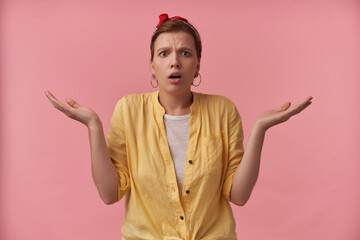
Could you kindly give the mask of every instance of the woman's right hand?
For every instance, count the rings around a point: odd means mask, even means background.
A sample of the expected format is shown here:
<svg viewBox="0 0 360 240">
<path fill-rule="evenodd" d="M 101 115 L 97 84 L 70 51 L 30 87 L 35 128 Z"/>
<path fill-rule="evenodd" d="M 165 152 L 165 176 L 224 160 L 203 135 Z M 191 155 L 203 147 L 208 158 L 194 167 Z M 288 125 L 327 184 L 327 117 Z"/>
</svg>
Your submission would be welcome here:
<svg viewBox="0 0 360 240">
<path fill-rule="evenodd" d="M 66 101 L 68 105 L 64 104 L 54 97 L 49 91 L 45 91 L 45 93 L 48 98 L 54 107 L 61 111 L 62 112 L 69 117 L 80 122 L 84 124 L 88 127 L 92 124 L 98 123 L 100 120 L 98 116 L 94 111 L 89 108 L 82 106 L 79 104 L 74 100 L 70 98 L 67 98 Z"/>
</svg>

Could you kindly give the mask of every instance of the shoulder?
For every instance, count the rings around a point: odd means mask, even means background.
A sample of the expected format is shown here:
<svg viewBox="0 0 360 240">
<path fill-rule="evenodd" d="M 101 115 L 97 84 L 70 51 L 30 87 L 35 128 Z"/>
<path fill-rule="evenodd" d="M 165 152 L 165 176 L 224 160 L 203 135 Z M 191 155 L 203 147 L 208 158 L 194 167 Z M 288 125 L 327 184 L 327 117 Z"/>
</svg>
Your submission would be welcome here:
<svg viewBox="0 0 360 240">
<path fill-rule="evenodd" d="M 128 94 L 119 99 L 116 104 L 116 107 L 126 108 L 127 107 L 135 108 L 148 103 L 151 103 L 152 98 L 155 93 L 153 92 L 147 92 L 149 93 L 133 94 Z"/>
<path fill-rule="evenodd" d="M 226 97 L 221 95 L 208 94 L 200 93 L 195 93 L 198 95 L 200 104 L 202 106 L 206 106 L 210 107 L 230 109 L 235 107 L 235 105 L 233 101 Z"/>
<path fill-rule="evenodd" d="M 241 118 L 235 103 L 227 97 L 220 95 L 197 93 L 199 101 L 199 105 L 202 110 L 203 113 L 209 115 L 220 117 L 224 120 L 227 119 L 232 119 Z"/>
</svg>

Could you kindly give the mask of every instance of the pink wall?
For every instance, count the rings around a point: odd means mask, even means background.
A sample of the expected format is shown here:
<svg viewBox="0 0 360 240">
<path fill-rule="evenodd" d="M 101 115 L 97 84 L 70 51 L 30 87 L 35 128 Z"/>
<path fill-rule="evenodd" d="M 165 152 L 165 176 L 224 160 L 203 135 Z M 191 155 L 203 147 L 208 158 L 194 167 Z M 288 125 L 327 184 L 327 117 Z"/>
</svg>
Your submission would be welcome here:
<svg viewBox="0 0 360 240">
<path fill-rule="evenodd" d="M 3 0 L 0 13 L 1 79 L 1 180 L 0 239 L 9 240 L 38 239 L 120 239 L 120 229 L 124 214 L 123 201 L 110 207 L 101 202 L 91 177 L 89 144 L 86 127 L 67 118 L 51 106 L 44 94 L 44 90 L 49 89 L 62 101 L 69 96 L 98 112 L 107 132 L 115 101 L 125 94 L 151 91 L 149 63 L 149 40 L 158 21 L 157 16 L 163 12 L 188 18 L 200 30 L 204 48 L 201 70 L 203 82 L 195 91 L 225 95 L 235 102 L 243 118 L 245 135 L 249 134 L 252 123 L 261 112 L 277 107 L 285 101 L 297 102 L 310 95 L 314 97 L 312 105 L 299 115 L 280 126 L 270 129 L 266 136 L 259 179 L 250 200 L 244 208 L 233 205 L 239 239 L 255 240 L 262 239 L 284 239 L 301 240 L 305 239 L 350 240 L 360 239 L 360 153 L 359 149 L 360 131 L 359 127 L 360 113 L 360 1 L 351 0 L 325 1 L 280 0 L 268 1 L 250 0 L 226 2 L 194 1 L 106 1 L 39 1 Z"/>
</svg>

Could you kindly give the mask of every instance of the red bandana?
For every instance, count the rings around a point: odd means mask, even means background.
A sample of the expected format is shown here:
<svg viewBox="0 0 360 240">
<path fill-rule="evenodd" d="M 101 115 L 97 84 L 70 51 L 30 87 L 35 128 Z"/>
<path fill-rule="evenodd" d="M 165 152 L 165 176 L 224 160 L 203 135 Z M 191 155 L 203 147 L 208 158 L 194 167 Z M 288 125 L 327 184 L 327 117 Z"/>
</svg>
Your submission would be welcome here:
<svg viewBox="0 0 360 240">
<path fill-rule="evenodd" d="M 156 25 L 156 29 L 164 22 L 168 20 L 177 19 L 181 20 L 187 23 L 188 23 L 188 20 L 184 18 L 177 16 L 175 16 L 170 18 L 169 19 L 168 14 L 164 13 L 160 15 L 159 18 L 159 22 L 157 26 Z"/>
</svg>

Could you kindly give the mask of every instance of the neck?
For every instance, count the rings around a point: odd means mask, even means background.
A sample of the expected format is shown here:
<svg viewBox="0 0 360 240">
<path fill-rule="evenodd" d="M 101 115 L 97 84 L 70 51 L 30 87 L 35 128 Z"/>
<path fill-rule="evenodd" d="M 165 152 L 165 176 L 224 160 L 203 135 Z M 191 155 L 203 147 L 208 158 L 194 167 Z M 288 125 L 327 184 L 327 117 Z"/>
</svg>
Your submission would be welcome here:
<svg viewBox="0 0 360 240">
<path fill-rule="evenodd" d="M 185 115 L 190 113 L 190 107 L 193 101 L 193 99 L 191 91 L 189 91 L 180 95 L 177 95 L 169 94 L 165 92 L 160 90 L 159 93 L 159 101 L 165 110 L 165 113 L 169 115 L 179 116 L 181 115 Z"/>
</svg>

